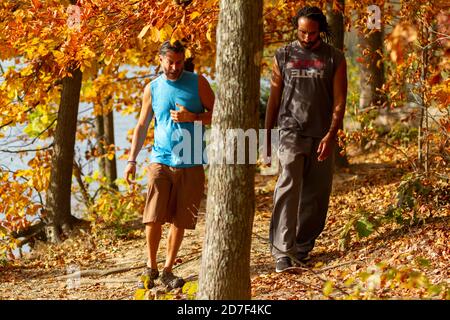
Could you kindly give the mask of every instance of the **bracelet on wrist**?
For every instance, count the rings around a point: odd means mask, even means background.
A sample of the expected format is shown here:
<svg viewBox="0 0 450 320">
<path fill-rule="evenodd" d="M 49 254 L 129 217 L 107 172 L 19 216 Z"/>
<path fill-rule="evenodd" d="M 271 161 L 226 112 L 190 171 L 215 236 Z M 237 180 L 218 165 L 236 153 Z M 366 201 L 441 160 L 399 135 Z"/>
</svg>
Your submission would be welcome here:
<svg viewBox="0 0 450 320">
<path fill-rule="evenodd" d="M 130 164 L 136 165 L 137 163 L 138 162 L 131 160 L 126 161 Z"/>
</svg>

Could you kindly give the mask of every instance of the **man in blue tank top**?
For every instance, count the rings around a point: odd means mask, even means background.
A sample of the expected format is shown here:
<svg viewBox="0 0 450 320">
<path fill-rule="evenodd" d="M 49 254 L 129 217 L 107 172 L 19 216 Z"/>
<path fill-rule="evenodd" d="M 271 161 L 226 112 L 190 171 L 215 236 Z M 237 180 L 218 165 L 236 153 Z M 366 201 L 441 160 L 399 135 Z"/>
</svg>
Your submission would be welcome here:
<svg viewBox="0 0 450 320">
<path fill-rule="evenodd" d="M 136 171 L 136 158 L 144 143 L 151 120 L 154 115 L 154 138 L 148 171 L 148 189 L 143 218 L 145 227 L 148 261 L 143 276 L 147 276 L 150 281 L 146 287 L 152 287 L 159 274 L 157 263 L 157 254 L 162 232 L 162 224 L 167 222 L 171 224 L 168 237 L 166 261 L 159 280 L 170 289 L 181 287 L 184 283 L 183 279 L 174 275 L 172 269 L 186 229 L 195 229 L 200 202 L 203 196 L 205 178 L 203 168 L 204 145 L 203 140 L 204 125 L 211 123 L 214 94 L 208 82 L 203 76 L 184 70 L 185 55 L 183 45 L 177 40 L 173 45 L 168 40 L 162 44 L 159 54 L 160 62 L 163 73 L 145 87 L 139 120 L 134 132 L 127 166 L 124 173 L 126 181 L 132 184 Z M 141 276 L 140 287 L 145 287 Z"/>
<path fill-rule="evenodd" d="M 337 132 L 344 118 L 347 89 L 346 63 L 343 53 L 330 45 L 321 38 L 321 33 L 325 35 L 325 41 L 331 36 L 325 16 L 319 8 L 307 6 L 299 10 L 292 22 L 297 29 L 297 40 L 277 50 L 274 59 L 270 93 L 266 116 L 266 128 L 269 132 L 268 143 L 270 139 L 270 132 L 277 120 L 279 129 L 279 148 L 278 152 L 281 170 L 274 193 L 274 204 L 270 230 L 270 239 L 272 247 L 272 254 L 276 261 L 276 272 L 282 272 L 291 269 L 294 262 L 304 262 L 313 248 L 316 239 L 324 229 L 332 183 L 334 160 L 334 146 Z M 268 153 L 272 149 L 268 146 Z"/>
</svg>

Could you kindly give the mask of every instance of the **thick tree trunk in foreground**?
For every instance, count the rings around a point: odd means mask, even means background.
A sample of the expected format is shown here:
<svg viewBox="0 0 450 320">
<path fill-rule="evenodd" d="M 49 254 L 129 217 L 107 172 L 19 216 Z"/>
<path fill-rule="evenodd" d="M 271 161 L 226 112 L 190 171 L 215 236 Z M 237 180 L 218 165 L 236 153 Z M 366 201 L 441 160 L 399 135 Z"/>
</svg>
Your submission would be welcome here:
<svg viewBox="0 0 450 320">
<path fill-rule="evenodd" d="M 73 223 L 76 219 L 71 214 L 71 188 L 75 138 L 77 125 L 77 118 L 82 77 L 82 73 L 79 68 L 71 72 L 74 77 L 67 77 L 63 79 L 63 84 L 55 134 L 52 164 L 49 187 L 46 200 L 46 215 L 45 219 L 46 227 L 46 232 L 48 240 L 54 243 L 61 242 L 61 232 L 68 232 L 71 228 Z"/>
<path fill-rule="evenodd" d="M 206 223 L 206 232 L 199 281 L 198 299 L 251 299 L 250 274 L 250 257 L 251 235 L 254 213 L 254 182 L 255 164 L 224 164 L 210 163 Z M 213 117 L 213 130 L 219 130 L 222 136 L 227 129 L 239 128 L 245 130 L 257 128 L 260 84 L 260 59 L 262 55 L 262 0 L 221 0 L 219 22 L 217 34 L 217 60 L 216 64 L 218 89 Z M 210 146 L 218 145 L 220 137 L 212 134 Z"/>
</svg>

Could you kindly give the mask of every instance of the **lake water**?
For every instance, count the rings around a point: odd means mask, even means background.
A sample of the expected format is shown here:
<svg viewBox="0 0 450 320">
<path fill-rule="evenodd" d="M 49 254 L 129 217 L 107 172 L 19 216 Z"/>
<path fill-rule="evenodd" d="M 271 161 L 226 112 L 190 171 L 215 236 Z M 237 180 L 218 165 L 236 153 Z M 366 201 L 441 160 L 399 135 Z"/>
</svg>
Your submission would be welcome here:
<svg viewBox="0 0 450 320">
<path fill-rule="evenodd" d="M 0 138 L 0 164 L 3 169 L 14 171 L 21 169 L 27 169 L 29 160 L 33 157 L 34 153 L 27 154 L 23 153 L 9 153 L 3 151 L 6 149 L 10 150 L 33 149 L 44 147 L 52 142 L 50 140 L 44 141 L 40 140 L 32 145 L 24 146 L 22 141 L 20 141 L 20 137 L 24 135 L 23 131 L 24 127 L 9 128 L 3 129 L 4 138 Z M 123 115 L 114 111 L 114 135 L 116 146 L 117 175 L 119 178 L 123 176 L 123 172 L 127 163 L 126 160 L 119 160 L 126 148 L 130 148 L 131 144 L 127 139 L 127 132 L 135 127 L 137 123 L 137 114 L 127 115 Z M 146 180 L 144 173 L 144 168 L 148 162 L 149 152 L 147 149 L 142 149 L 137 159 L 139 165 L 138 170 L 138 174 L 144 175 L 144 179 L 138 183 L 145 184 Z M 74 216 L 81 217 L 85 211 L 85 205 L 79 202 L 73 194 L 71 199 L 72 213 Z M 76 141 L 75 149 L 76 157 L 84 160 L 84 154 L 88 147 L 88 141 Z M 98 170 L 98 164 L 96 160 L 83 168 L 83 173 L 88 174 Z M 86 104 L 80 104 L 79 119 L 92 112 L 92 108 Z M 90 193 L 93 194 L 98 186 L 95 182 L 90 185 Z M 26 244 L 22 249 L 23 252 L 30 252 L 30 247 Z M 6 218 L 4 214 L 0 212 L 0 221 Z M 18 256 L 20 251 L 17 249 L 13 252 Z M 74 178 L 72 184 L 78 184 Z M 37 194 L 35 195 L 36 203 L 38 200 Z M 29 221 L 34 218 L 28 217 Z M 90 142 L 96 144 L 95 140 Z"/>
</svg>

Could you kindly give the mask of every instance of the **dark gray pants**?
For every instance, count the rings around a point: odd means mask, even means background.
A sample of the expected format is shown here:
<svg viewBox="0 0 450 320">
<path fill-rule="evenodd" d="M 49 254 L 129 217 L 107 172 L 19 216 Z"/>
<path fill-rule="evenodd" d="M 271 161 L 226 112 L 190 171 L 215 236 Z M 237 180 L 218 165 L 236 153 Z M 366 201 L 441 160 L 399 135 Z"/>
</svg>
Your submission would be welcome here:
<svg viewBox="0 0 450 320">
<path fill-rule="evenodd" d="M 319 163 L 317 149 L 321 139 L 301 136 L 296 130 L 284 130 L 280 131 L 280 146 L 278 152 L 281 170 L 274 193 L 274 205 L 270 228 L 270 238 L 272 254 L 276 260 L 281 257 L 291 255 L 299 257 L 303 257 L 313 249 L 315 241 L 324 228 L 332 186 L 332 180 L 334 168 L 334 152 L 325 160 Z"/>
</svg>

